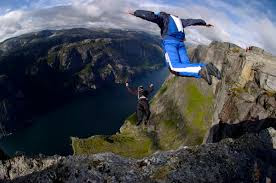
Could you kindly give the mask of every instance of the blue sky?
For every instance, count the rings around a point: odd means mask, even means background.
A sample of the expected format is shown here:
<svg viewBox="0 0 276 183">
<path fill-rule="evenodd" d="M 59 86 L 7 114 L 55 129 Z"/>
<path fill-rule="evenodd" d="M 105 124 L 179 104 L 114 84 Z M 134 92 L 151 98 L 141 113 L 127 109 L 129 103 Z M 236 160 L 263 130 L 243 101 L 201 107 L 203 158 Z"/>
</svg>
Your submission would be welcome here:
<svg viewBox="0 0 276 183">
<path fill-rule="evenodd" d="M 276 55 L 276 37 L 274 34 L 276 31 L 276 18 L 274 15 L 276 11 L 276 1 L 270 0 L 254 0 L 246 1 L 242 0 L 238 1 L 228 0 L 177 0 L 173 1 L 167 0 L 75 0 L 0 0 L 0 42 L 11 37 L 30 32 L 46 29 L 59 29 L 77 27 L 85 27 L 89 28 L 98 27 L 112 28 L 133 29 L 143 30 L 158 34 L 159 30 L 157 26 L 134 17 L 129 16 L 124 13 L 129 10 L 143 9 L 155 11 L 164 11 L 178 15 L 184 18 L 201 18 L 214 25 L 214 27 L 210 29 L 199 27 L 191 27 L 186 30 L 188 42 L 203 44 L 208 44 L 214 40 L 232 42 L 242 47 L 253 45 L 264 48 Z"/>
</svg>

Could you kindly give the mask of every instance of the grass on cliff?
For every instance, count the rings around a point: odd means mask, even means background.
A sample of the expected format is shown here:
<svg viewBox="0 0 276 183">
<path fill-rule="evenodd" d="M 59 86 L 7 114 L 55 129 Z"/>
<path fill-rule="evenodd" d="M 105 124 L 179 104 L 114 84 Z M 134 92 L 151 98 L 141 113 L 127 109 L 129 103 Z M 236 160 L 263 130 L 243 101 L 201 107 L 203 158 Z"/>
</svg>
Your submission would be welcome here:
<svg viewBox="0 0 276 183">
<path fill-rule="evenodd" d="M 177 79 L 177 77 L 173 77 L 171 78 L 164 83 L 161 87 L 156 95 L 158 97 L 159 97 L 166 93 L 166 91 L 174 84 Z M 152 99 L 154 100 L 153 101 L 157 98 L 156 97 Z"/>
<path fill-rule="evenodd" d="M 123 134 L 115 134 L 117 135 L 107 136 L 95 136 L 87 139 L 83 139 L 73 138 L 72 139 L 74 154 L 78 155 L 79 153 L 80 155 L 87 154 L 93 154 L 105 152 L 112 152 L 116 154 L 119 154 L 123 156 L 135 158 L 141 158 L 148 155 L 152 153 L 151 147 L 152 143 L 151 139 L 142 137 L 141 138 L 133 137 Z"/>
<path fill-rule="evenodd" d="M 166 85 L 162 86 L 157 95 L 160 102 L 164 104 L 166 108 L 162 114 L 159 114 L 157 127 L 160 146 L 162 150 L 177 149 L 181 144 L 190 145 L 198 145 L 202 143 L 206 133 L 208 129 L 211 124 L 213 113 L 213 97 L 212 90 L 207 90 L 202 88 L 200 81 L 193 79 L 186 79 L 185 82 L 179 82 L 180 78 L 174 77 L 167 81 Z M 179 104 L 178 98 L 169 100 L 167 98 L 165 101 L 166 95 L 179 95 L 180 92 L 184 96 Z M 154 98 L 154 103 L 158 102 Z M 178 94 L 175 94 L 176 89 Z M 176 85 L 173 83 L 178 82 Z"/>
<path fill-rule="evenodd" d="M 188 122 L 190 123 L 187 123 L 186 128 L 187 137 L 192 145 L 200 144 L 202 143 L 207 130 L 210 125 L 206 122 L 211 122 L 212 115 L 212 111 L 213 97 L 212 93 L 208 93 L 207 95 L 202 93 L 196 85 L 192 83 L 189 83 L 185 89 L 186 95 L 190 97 L 187 98 L 187 105 L 184 109 L 184 115 Z"/>
<path fill-rule="evenodd" d="M 140 158 L 151 155 L 153 153 L 157 150 L 165 150 L 176 149 L 181 145 L 198 145 L 202 143 L 203 139 L 211 121 L 212 115 L 212 111 L 213 97 L 212 92 L 206 94 L 206 91 L 200 89 L 199 85 L 195 83 L 195 80 L 188 80 L 183 83 L 174 83 L 178 81 L 177 77 L 173 77 L 164 84 L 151 102 L 151 105 L 158 107 L 161 102 L 165 109 L 165 110 L 157 115 L 153 114 L 151 118 L 154 128 L 148 131 L 148 127 L 136 126 L 137 119 L 136 114 L 129 116 L 120 130 L 120 133 L 110 136 L 96 136 L 86 139 L 72 138 L 72 144 L 75 155 L 92 154 L 106 152 L 112 152 L 123 156 L 135 158 Z M 178 101 L 179 99 L 167 97 L 177 91 L 184 96 L 181 106 L 179 106 Z"/>
<path fill-rule="evenodd" d="M 147 131 L 147 129 L 140 126 L 136 127 L 137 117 L 135 113 L 126 119 L 125 123 L 120 130 L 120 133 L 110 136 L 96 136 L 85 139 L 73 138 L 75 137 L 71 137 L 73 150 L 75 155 L 92 154 L 100 153 L 105 152 L 112 152 L 123 156 L 135 158 L 141 158 L 149 155 L 153 153 L 158 149 L 156 140 L 156 134 Z"/>
<path fill-rule="evenodd" d="M 111 136 L 94 136 L 86 139 L 72 138 L 71 137 L 73 150 L 75 155 L 92 154 L 100 153 L 105 152 L 112 152 L 123 156 L 135 158 L 141 158 L 149 155 L 154 152 L 154 143 L 150 135 L 147 130 L 142 128 L 142 126 L 136 126 L 136 118 L 137 120 L 135 113 L 127 119 L 121 132 Z"/>
<path fill-rule="evenodd" d="M 182 146 L 183 142 L 184 137 L 182 131 L 184 130 L 178 127 L 178 123 L 176 120 L 172 120 L 168 119 L 163 121 L 161 120 L 158 126 L 159 132 L 158 131 L 159 144 L 161 150 L 168 150 L 177 149 L 181 144 Z"/>
</svg>

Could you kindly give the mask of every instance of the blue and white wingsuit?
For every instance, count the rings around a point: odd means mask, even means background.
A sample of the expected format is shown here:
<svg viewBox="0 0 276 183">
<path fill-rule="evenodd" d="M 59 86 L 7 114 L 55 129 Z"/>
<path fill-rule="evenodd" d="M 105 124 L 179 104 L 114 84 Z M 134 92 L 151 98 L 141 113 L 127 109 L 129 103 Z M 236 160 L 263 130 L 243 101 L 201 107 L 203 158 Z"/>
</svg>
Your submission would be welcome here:
<svg viewBox="0 0 276 183">
<path fill-rule="evenodd" d="M 156 23 L 160 27 L 163 40 L 163 47 L 165 54 L 166 61 L 171 71 L 176 73 L 181 76 L 186 76 L 190 77 L 201 78 L 199 71 L 202 69 L 200 68 L 206 65 L 202 63 L 191 63 L 188 56 L 186 48 L 184 43 L 185 35 L 184 28 L 188 26 L 197 25 L 206 26 L 206 22 L 201 19 L 181 19 L 173 15 L 168 14 L 164 12 L 156 13 L 150 11 L 140 10 L 135 10 L 134 15 L 143 19 Z"/>
</svg>

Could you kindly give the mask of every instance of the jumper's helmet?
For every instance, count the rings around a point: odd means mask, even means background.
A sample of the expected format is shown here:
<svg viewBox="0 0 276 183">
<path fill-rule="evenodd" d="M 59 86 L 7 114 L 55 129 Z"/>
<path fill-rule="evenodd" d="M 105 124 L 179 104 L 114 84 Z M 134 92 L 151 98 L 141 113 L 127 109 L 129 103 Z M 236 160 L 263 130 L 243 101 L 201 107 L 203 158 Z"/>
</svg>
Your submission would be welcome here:
<svg viewBox="0 0 276 183">
<path fill-rule="evenodd" d="M 144 90 L 143 86 L 139 86 L 138 89 L 138 91 L 143 91 Z"/>
</svg>

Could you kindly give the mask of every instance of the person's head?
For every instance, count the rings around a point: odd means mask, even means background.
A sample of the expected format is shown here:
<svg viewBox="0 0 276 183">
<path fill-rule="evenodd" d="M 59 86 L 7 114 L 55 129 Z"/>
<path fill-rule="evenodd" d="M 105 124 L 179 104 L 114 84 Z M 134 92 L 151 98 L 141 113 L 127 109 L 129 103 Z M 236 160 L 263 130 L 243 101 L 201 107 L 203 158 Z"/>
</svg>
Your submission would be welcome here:
<svg viewBox="0 0 276 183">
<path fill-rule="evenodd" d="M 154 14 L 158 16 L 159 16 L 161 12 L 160 11 L 156 11 Z"/>
<path fill-rule="evenodd" d="M 139 93 L 140 92 L 144 90 L 143 86 L 139 86 L 138 89 Z"/>
</svg>

